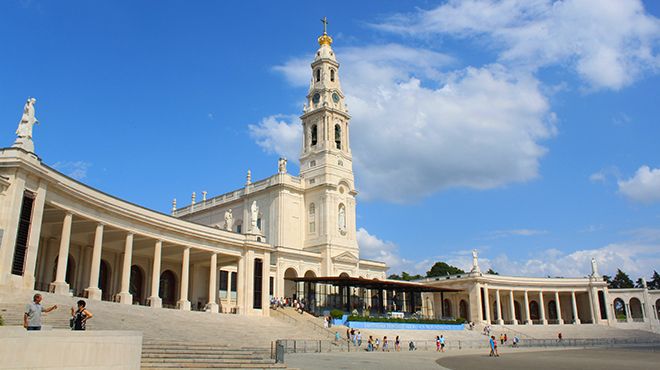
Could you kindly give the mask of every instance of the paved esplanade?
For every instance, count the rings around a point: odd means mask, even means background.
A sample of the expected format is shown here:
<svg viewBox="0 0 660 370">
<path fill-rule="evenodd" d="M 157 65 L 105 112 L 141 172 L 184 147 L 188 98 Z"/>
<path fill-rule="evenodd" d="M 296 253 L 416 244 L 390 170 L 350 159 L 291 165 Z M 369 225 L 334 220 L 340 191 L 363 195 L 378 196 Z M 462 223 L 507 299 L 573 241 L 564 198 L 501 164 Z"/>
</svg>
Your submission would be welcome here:
<svg viewBox="0 0 660 370">
<path fill-rule="evenodd" d="M 582 369 L 619 370 L 624 369 L 629 370 L 658 369 L 660 362 L 660 347 L 637 347 L 633 348 L 608 348 L 567 350 L 557 351 L 508 353 L 497 358 L 490 357 L 486 355 L 475 355 L 448 357 L 437 361 L 441 368 L 456 370 L 472 369 L 507 370 L 525 370 L 529 369 L 542 370 L 574 370 Z"/>
<path fill-rule="evenodd" d="M 623 348 L 611 349 L 607 348 L 589 349 L 505 349 L 499 358 L 491 358 L 481 350 L 467 350 L 443 353 L 419 351 L 413 352 L 406 351 L 398 352 L 373 352 L 305 354 L 285 354 L 285 362 L 287 366 L 304 370 L 356 369 L 373 370 L 395 369 L 436 370 L 444 369 L 459 370 L 469 369 L 508 370 L 560 370 L 605 369 L 628 370 L 657 369 L 660 362 L 660 347 L 640 347 L 636 348 Z"/>
</svg>

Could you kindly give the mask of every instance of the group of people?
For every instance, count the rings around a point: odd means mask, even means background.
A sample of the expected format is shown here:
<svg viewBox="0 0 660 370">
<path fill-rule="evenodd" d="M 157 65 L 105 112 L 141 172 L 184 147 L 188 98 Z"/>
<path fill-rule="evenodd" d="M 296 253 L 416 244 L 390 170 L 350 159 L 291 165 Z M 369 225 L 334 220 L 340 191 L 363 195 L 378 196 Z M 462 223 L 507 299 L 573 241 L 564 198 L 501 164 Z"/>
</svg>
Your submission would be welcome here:
<svg viewBox="0 0 660 370">
<path fill-rule="evenodd" d="M 303 313 L 306 306 L 305 299 L 299 300 L 295 298 L 281 297 L 272 297 L 270 303 L 272 308 L 274 309 L 286 307 L 293 307 L 301 314 Z"/>
<path fill-rule="evenodd" d="M 493 335 L 489 337 L 489 344 L 490 352 L 489 356 L 499 357 L 497 338 Z M 499 339 L 500 345 L 504 346 L 507 344 L 509 339 L 507 333 L 502 333 L 504 334 L 500 334 Z M 519 341 L 520 343 L 520 339 L 517 335 L 513 337 L 511 345 L 513 347 L 518 347 Z"/>
<path fill-rule="evenodd" d="M 370 335 L 367 342 L 367 352 L 379 351 L 380 350 L 384 352 L 390 352 L 390 346 L 391 338 L 389 341 L 387 336 L 383 337 L 382 343 L 379 338 L 374 338 Z M 401 351 L 400 340 L 399 336 L 396 336 L 394 342 L 394 351 L 398 352 Z M 383 345 L 381 349 L 381 344 Z"/>
<path fill-rule="evenodd" d="M 23 321 L 23 327 L 30 331 L 37 331 L 42 329 L 42 313 L 48 313 L 58 308 L 57 304 L 47 308 L 41 304 L 43 297 L 39 294 L 34 294 L 32 302 L 26 305 Z M 77 308 L 72 307 L 71 310 L 70 326 L 72 330 L 86 330 L 86 322 L 93 317 L 92 313 L 86 309 L 86 302 L 80 299 L 77 303 Z"/>
</svg>

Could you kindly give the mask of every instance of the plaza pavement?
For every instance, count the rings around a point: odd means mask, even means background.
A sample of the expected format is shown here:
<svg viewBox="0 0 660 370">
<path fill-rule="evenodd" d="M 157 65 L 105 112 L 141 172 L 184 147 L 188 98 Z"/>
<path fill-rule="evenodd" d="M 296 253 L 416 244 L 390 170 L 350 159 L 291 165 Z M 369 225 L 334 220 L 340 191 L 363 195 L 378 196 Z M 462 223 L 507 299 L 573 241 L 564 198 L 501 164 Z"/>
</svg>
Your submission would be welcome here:
<svg viewBox="0 0 660 370">
<path fill-rule="evenodd" d="M 635 370 L 658 369 L 660 362 L 660 347 L 636 347 L 632 348 L 561 349 L 513 348 L 505 348 L 500 352 L 501 356 L 493 359 L 483 350 L 465 350 L 441 353 L 424 351 L 378 352 L 285 354 L 285 362 L 288 367 L 303 370 L 359 369 L 364 370 L 404 369 L 409 370 L 462 370 L 466 369 L 511 370 L 580 370 L 584 369 L 613 370 Z"/>
</svg>

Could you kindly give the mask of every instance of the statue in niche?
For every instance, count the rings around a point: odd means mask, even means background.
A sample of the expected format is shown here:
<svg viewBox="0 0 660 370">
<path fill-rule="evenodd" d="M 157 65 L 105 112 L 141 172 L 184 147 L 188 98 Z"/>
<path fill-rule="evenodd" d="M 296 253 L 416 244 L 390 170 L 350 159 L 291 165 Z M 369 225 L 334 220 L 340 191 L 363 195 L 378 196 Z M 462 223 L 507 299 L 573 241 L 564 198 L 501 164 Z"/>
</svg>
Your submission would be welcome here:
<svg viewBox="0 0 660 370">
<path fill-rule="evenodd" d="M 338 223 L 340 232 L 345 233 L 346 231 L 346 213 L 345 208 L 343 204 L 342 203 L 339 207 L 338 218 Z"/>
<path fill-rule="evenodd" d="M 32 131 L 34 124 L 38 124 L 38 121 L 35 116 L 35 108 L 34 106 L 36 102 L 36 98 L 28 98 L 25 104 L 23 114 L 19 123 L 16 133 L 17 137 L 31 139 L 32 137 Z"/>
<path fill-rule="evenodd" d="M 278 161 L 278 172 L 281 173 L 287 173 L 287 159 L 283 157 L 280 157 Z"/>
<path fill-rule="evenodd" d="M 228 209 L 230 210 L 225 211 L 224 218 L 224 230 L 231 231 L 232 231 L 233 225 L 233 216 L 232 209 Z"/>
<path fill-rule="evenodd" d="M 256 201 L 253 201 L 251 206 L 250 209 L 250 219 L 251 231 L 255 232 L 259 232 L 257 225 L 258 216 L 259 212 L 259 208 L 257 205 Z"/>
</svg>

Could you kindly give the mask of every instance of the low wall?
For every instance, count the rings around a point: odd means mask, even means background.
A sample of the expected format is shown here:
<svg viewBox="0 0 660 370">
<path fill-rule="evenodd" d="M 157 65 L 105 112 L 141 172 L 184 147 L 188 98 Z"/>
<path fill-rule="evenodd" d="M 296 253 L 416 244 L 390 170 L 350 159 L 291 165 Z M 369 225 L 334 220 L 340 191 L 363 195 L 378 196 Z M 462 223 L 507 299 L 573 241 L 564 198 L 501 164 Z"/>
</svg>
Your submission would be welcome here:
<svg viewBox="0 0 660 370">
<path fill-rule="evenodd" d="M 362 329 L 383 329 L 406 330 L 426 330 L 445 331 L 464 330 L 464 324 L 432 324 L 410 323 L 369 322 L 359 321 L 348 321 L 345 325 L 351 328 Z"/>
<path fill-rule="evenodd" d="M 32 368 L 37 369 L 74 369 L 83 368 L 106 369 L 140 369 L 142 338 L 142 333 L 135 331 L 73 331 L 67 330 L 27 331 L 21 327 L 0 327 L 0 369 Z"/>
</svg>

